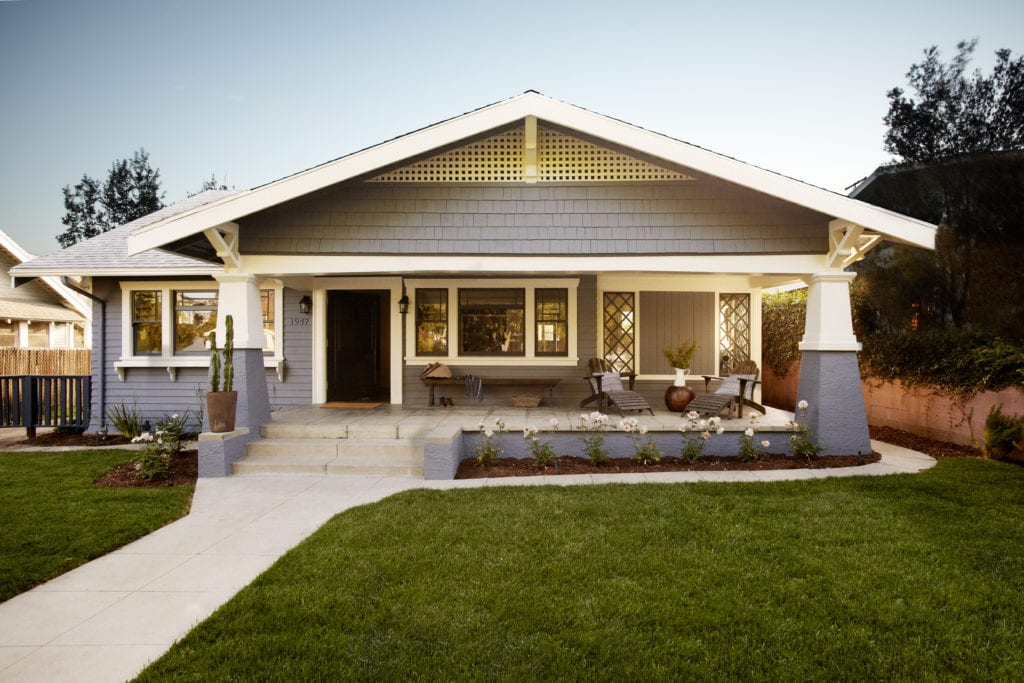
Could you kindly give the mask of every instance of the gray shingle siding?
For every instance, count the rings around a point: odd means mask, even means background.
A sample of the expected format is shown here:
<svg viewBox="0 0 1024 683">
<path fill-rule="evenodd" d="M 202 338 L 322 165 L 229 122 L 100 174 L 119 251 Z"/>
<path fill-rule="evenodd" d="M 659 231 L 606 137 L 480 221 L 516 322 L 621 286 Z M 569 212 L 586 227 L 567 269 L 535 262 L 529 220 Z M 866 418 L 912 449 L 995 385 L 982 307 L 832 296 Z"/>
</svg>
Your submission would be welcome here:
<svg viewBox="0 0 1024 683">
<path fill-rule="evenodd" d="M 178 368 L 176 381 L 172 381 L 165 368 L 127 368 L 123 382 L 118 376 L 114 365 L 121 356 L 122 299 L 119 281 L 112 279 L 95 279 L 94 293 L 106 300 L 106 366 L 104 374 L 106 385 L 106 413 L 118 404 L 135 408 L 142 419 L 154 423 L 165 415 L 188 412 L 197 416 L 209 384 L 209 370 L 205 368 Z M 298 301 L 306 292 L 285 288 L 283 303 L 284 355 L 286 359 L 285 382 L 279 381 L 276 369 L 266 368 L 267 385 L 272 410 L 294 404 L 309 404 L 312 396 L 312 326 L 304 323 L 310 317 L 300 314 Z M 104 417 L 100 411 L 100 393 L 98 384 L 100 357 L 98 350 L 101 338 L 99 305 L 94 303 L 92 371 L 93 378 L 92 419 L 89 431 L 99 431 Z M 114 430 L 108 419 L 107 428 Z"/>
<path fill-rule="evenodd" d="M 649 184 L 566 185 L 538 187 L 426 186 L 350 183 L 334 186 L 242 219 L 241 252 L 251 254 L 657 254 L 817 253 L 827 251 L 827 216 L 722 181 L 702 179 L 677 183 Z"/>
</svg>

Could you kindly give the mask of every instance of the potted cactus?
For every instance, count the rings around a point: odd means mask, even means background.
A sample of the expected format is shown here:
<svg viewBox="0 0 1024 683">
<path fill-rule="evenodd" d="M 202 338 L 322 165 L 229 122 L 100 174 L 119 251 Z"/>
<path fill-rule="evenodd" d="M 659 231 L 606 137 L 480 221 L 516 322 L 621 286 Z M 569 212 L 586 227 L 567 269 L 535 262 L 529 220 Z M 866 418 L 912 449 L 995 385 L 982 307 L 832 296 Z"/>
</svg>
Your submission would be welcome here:
<svg viewBox="0 0 1024 683">
<path fill-rule="evenodd" d="M 211 391 L 206 394 L 207 409 L 211 432 L 218 433 L 229 432 L 235 429 L 237 398 L 237 392 L 233 390 L 233 318 L 229 314 L 225 319 L 225 339 L 223 351 L 223 365 L 217 347 L 216 332 L 211 332 L 210 337 L 211 359 Z M 223 392 L 221 388 L 221 374 L 223 366 Z"/>
</svg>

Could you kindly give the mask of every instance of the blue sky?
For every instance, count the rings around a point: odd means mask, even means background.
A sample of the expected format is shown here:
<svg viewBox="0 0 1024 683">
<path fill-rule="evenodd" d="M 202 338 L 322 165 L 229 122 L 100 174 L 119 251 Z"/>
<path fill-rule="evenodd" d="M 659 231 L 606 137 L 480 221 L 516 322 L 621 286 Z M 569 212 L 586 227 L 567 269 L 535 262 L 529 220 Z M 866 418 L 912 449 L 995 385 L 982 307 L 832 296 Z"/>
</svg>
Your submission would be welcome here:
<svg viewBox="0 0 1024 683">
<path fill-rule="evenodd" d="M 0 1 L 0 227 L 35 254 L 55 251 L 63 213 L 61 188 L 87 174 L 104 179 L 111 162 L 145 146 L 160 173 L 167 203 L 183 198 L 213 173 L 236 189 L 252 187 L 529 89 L 839 192 L 889 159 L 881 148 L 887 89 L 904 85 L 905 71 L 934 43 L 949 57 L 960 39 L 979 37 L 974 66 L 988 72 L 998 47 L 1024 53 L 1024 2 L 1014 1 L 727 2 L 455 2 L 252 0 Z"/>
</svg>

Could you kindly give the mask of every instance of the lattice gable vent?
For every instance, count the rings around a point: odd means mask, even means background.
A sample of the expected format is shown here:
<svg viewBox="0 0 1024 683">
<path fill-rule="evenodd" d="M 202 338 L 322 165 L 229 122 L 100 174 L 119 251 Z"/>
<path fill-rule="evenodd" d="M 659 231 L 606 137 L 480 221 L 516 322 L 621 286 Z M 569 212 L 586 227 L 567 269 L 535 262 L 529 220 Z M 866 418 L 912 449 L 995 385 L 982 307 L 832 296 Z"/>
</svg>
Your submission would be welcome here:
<svg viewBox="0 0 1024 683">
<path fill-rule="evenodd" d="M 537 174 L 527 178 L 524 127 L 518 127 L 371 178 L 368 182 L 409 183 L 562 182 L 604 181 L 625 182 L 638 182 L 692 180 L 691 177 L 543 126 L 537 126 Z"/>
</svg>

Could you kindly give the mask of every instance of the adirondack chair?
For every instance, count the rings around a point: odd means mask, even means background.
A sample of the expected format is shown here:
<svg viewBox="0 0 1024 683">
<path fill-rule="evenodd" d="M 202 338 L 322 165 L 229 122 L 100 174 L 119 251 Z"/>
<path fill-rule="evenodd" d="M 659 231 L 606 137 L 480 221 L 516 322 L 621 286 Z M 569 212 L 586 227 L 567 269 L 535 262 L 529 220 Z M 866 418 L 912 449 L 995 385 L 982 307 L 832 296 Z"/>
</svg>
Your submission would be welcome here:
<svg viewBox="0 0 1024 683">
<path fill-rule="evenodd" d="M 695 411 L 702 414 L 718 415 L 724 408 L 729 407 L 729 416 L 732 417 L 734 405 L 737 418 L 741 416 L 743 406 L 748 406 L 765 414 L 766 408 L 753 400 L 753 389 L 759 382 L 759 368 L 754 360 L 742 361 L 729 375 L 722 377 L 704 375 L 706 392 L 693 399 L 686 407 L 686 412 Z M 713 392 L 710 391 L 711 380 L 720 380 L 719 384 Z"/>
<path fill-rule="evenodd" d="M 653 410 L 642 395 L 633 390 L 635 378 L 635 373 L 618 373 L 607 360 L 600 358 L 592 358 L 588 363 L 589 375 L 584 378 L 592 393 L 580 402 L 580 407 L 583 408 L 596 401 L 598 408 L 601 412 L 607 413 L 610 405 L 614 405 L 621 415 L 625 415 L 625 411 L 646 411 L 653 415 Z M 628 389 L 622 386 L 622 378 L 628 379 Z"/>
</svg>

